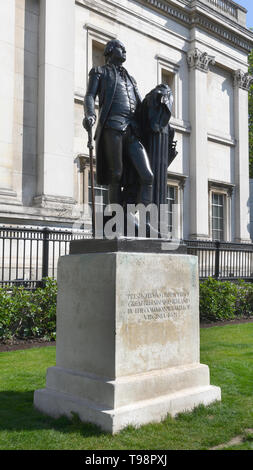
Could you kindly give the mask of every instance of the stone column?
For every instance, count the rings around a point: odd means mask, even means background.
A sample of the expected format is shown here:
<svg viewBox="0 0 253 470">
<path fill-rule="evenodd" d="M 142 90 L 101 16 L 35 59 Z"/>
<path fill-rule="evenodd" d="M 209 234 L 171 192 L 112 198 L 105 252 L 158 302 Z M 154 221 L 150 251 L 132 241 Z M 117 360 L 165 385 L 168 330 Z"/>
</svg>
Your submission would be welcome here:
<svg viewBox="0 0 253 470">
<path fill-rule="evenodd" d="M 15 64 L 15 0 L 6 0 L 0 2 L 0 59 L 1 63 L 0 74 L 0 155 L 0 199 L 6 200 L 6 198 L 17 196 L 12 187 L 13 155 L 13 131 L 14 109 Z"/>
<path fill-rule="evenodd" d="M 235 240 L 238 242 L 250 242 L 250 225 L 249 188 L 249 147 L 248 124 L 248 94 L 249 88 L 253 81 L 253 77 L 246 73 L 246 74 L 240 70 L 237 70 L 234 74 L 234 82 L 235 108 L 234 112 L 235 118 L 235 137 L 236 141 L 235 156 L 235 164 L 234 168 L 235 172 Z"/>
<path fill-rule="evenodd" d="M 190 105 L 189 107 L 191 128 L 190 147 L 190 225 L 189 236 L 193 239 L 205 239 L 209 238 L 208 183 L 207 148 L 207 126 L 206 109 L 207 77 L 208 69 L 210 63 L 215 64 L 215 58 L 195 48 L 187 54 L 187 60 L 189 68 L 189 95 Z"/>
<path fill-rule="evenodd" d="M 40 15 L 39 76 L 39 100 L 38 123 L 38 176 L 37 195 L 34 202 L 43 207 L 61 208 L 63 206 L 71 207 L 74 202 L 73 195 L 73 173 L 74 169 L 73 154 L 74 126 L 74 40 L 75 0 L 41 0 Z"/>
</svg>

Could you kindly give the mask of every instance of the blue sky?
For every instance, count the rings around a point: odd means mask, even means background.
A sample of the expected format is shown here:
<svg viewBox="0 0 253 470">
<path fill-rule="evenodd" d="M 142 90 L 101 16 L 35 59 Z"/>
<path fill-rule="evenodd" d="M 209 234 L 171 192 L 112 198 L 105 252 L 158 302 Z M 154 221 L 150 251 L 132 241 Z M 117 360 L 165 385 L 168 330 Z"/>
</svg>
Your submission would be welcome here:
<svg viewBox="0 0 253 470">
<path fill-rule="evenodd" d="M 235 0 L 236 3 L 244 7 L 248 10 L 247 17 L 247 26 L 249 27 L 253 27 L 253 0 Z"/>
</svg>

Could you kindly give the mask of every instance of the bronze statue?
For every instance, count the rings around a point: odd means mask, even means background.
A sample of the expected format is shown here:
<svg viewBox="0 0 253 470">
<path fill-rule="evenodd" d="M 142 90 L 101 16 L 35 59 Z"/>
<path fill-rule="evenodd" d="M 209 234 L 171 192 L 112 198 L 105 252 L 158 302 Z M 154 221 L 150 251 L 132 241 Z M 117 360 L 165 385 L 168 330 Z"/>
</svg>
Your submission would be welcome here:
<svg viewBox="0 0 253 470">
<path fill-rule="evenodd" d="M 95 102 L 97 95 L 99 99 L 99 116 L 95 134 L 96 148 L 96 176 L 98 185 L 108 185 L 110 204 L 120 204 L 124 210 L 126 224 L 127 217 L 134 219 L 137 232 L 138 228 L 134 214 L 127 215 L 127 205 L 132 204 L 136 205 L 140 203 L 146 206 L 152 203 L 157 204 L 159 210 L 160 204 L 166 203 L 167 189 L 167 168 L 176 155 L 173 131 L 168 124 L 171 116 L 172 99 L 172 93 L 167 85 L 159 85 L 146 96 L 143 102 L 138 91 L 136 82 L 122 65 L 126 59 L 126 51 L 124 45 L 118 40 L 112 40 L 105 46 L 105 65 L 92 68 L 89 74 L 89 80 L 87 92 L 84 101 L 85 116 L 83 124 L 89 134 L 96 121 Z M 150 230 L 149 220 L 151 215 L 147 214 L 147 229 Z"/>
<path fill-rule="evenodd" d="M 97 168 L 96 173 L 97 183 L 101 185 L 108 185 L 109 193 L 109 202 L 123 205 L 129 201 L 124 200 L 124 176 L 126 167 L 133 167 L 136 175 L 135 182 L 138 186 L 135 203 L 150 204 L 152 200 L 153 175 L 148 157 L 140 138 L 140 130 L 137 117 L 141 100 L 135 80 L 128 73 L 122 65 L 126 59 L 126 51 L 124 46 L 119 40 L 112 40 L 106 45 L 104 53 L 106 65 L 92 68 L 89 74 L 89 82 L 87 91 L 84 101 L 84 107 L 85 113 L 84 126 L 87 130 L 94 125 L 96 120 L 95 107 L 95 98 L 99 96 L 99 116 L 95 135 L 96 145 L 96 162 Z"/>
</svg>

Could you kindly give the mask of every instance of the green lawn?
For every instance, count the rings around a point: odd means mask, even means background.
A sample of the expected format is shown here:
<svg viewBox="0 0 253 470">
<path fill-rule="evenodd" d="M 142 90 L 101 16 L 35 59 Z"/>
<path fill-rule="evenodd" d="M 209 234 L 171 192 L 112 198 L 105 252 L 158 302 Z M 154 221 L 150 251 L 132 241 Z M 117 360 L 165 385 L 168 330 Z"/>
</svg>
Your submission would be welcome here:
<svg viewBox="0 0 253 470">
<path fill-rule="evenodd" d="M 209 365 L 211 374 L 211 384 L 220 386 L 222 391 L 222 402 L 206 407 L 200 406 L 191 413 L 181 414 L 175 419 L 168 417 L 163 423 L 146 425 L 139 429 L 130 427 L 114 436 L 102 432 L 94 426 L 80 423 L 76 416 L 71 422 L 64 418 L 54 420 L 39 413 L 33 409 L 33 391 L 44 387 L 47 368 L 55 364 L 55 347 L 49 347 L 19 351 L 0 353 L 0 449 L 11 450 L 17 449 L 30 450 L 89 450 L 119 450 L 123 449 L 140 450 L 179 449 L 186 450 L 205 450 L 230 441 L 237 436 L 243 437 L 238 444 L 229 445 L 226 449 L 253 450 L 253 436 L 250 431 L 253 427 L 253 323 L 231 325 L 201 329 L 201 362 Z"/>
</svg>

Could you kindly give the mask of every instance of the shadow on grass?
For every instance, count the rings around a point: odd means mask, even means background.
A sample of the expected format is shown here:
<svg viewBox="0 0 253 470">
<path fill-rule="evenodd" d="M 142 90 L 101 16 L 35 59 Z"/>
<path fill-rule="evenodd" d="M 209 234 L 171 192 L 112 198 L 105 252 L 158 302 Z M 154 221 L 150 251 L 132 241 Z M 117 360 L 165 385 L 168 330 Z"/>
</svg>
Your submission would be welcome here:
<svg viewBox="0 0 253 470">
<path fill-rule="evenodd" d="M 54 430 L 63 433 L 78 433 L 83 437 L 90 437 L 108 435 L 98 427 L 91 423 L 83 423 L 75 413 L 72 419 L 63 416 L 57 419 L 55 419 L 43 414 L 35 409 L 33 405 L 33 401 L 34 391 L 17 392 L 9 391 L 0 392 L 0 431 L 21 431 L 44 430 Z"/>
</svg>

